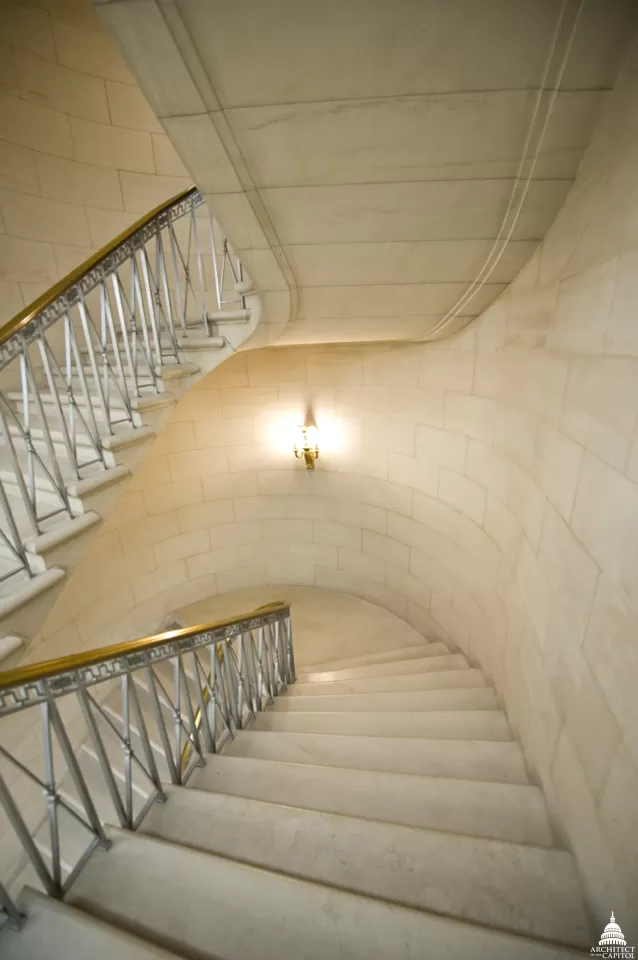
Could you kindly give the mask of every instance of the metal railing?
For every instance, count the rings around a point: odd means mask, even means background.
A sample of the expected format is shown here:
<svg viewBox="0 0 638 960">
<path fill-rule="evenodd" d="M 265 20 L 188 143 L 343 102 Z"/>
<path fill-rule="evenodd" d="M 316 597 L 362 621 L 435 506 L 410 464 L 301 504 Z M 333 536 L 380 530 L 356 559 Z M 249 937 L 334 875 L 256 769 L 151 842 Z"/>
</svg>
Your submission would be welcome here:
<svg viewBox="0 0 638 960">
<path fill-rule="evenodd" d="M 5 924 L 7 924 L 15 929 L 20 929 L 24 921 L 24 917 L 12 899 L 7 892 L 4 886 L 0 882 L 0 931 Z"/>
<path fill-rule="evenodd" d="M 136 406 L 142 396 L 161 393 L 162 366 L 179 361 L 179 340 L 193 327 L 207 337 L 216 332 L 210 316 L 230 303 L 245 306 L 234 285 L 243 279 L 241 266 L 209 212 L 199 191 L 194 186 L 153 210 L 48 291 L 0 330 L 0 449 L 5 450 L 0 462 L 0 582 L 21 572 L 36 574 L 27 544 L 44 532 L 46 521 L 62 513 L 73 517 L 73 500 L 68 488 L 93 472 L 113 465 L 109 439 L 121 429 L 138 427 L 142 422 Z"/>
<path fill-rule="evenodd" d="M 0 806 L 46 893 L 61 898 L 96 846 L 110 846 L 100 810 L 115 814 L 121 828 L 136 830 L 153 803 L 167 800 L 162 783 L 185 784 L 196 767 L 205 764 L 205 754 L 215 752 L 295 679 L 289 605 L 275 602 L 242 617 L 174 631 L 0 674 L 0 717 L 40 710 L 42 726 L 42 749 L 38 764 L 27 764 L 5 744 L 0 745 Z M 46 813 L 29 824 L 23 814 L 25 783 L 45 795 Z M 5 908 L 14 922 L 20 917 L 7 896 Z"/>
</svg>

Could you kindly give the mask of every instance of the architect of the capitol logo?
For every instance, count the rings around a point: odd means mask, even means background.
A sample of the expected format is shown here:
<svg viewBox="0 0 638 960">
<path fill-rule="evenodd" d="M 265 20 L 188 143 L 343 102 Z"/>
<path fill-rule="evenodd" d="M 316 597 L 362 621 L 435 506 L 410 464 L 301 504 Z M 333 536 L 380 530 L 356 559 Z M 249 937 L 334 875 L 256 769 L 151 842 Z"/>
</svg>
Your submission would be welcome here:
<svg viewBox="0 0 638 960">
<path fill-rule="evenodd" d="M 635 948 L 627 945 L 621 929 L 617 923 L 613 911 L 609 922 L 606 926 L 599 941 L 598 946 L 592 948 L 589 956 L 601 958 L 603 960 L 615 958 L 622 960 L 626 958 L 633 960 Z"/>
</svg>

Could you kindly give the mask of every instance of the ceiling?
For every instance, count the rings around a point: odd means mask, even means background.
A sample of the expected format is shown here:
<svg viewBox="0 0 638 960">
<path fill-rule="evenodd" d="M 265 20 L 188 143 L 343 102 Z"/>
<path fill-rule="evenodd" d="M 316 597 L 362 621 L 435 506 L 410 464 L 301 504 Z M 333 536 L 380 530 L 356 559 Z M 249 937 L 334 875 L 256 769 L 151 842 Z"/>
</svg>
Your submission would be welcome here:
<svg viewBox="0 0 638 960">
<path fill-rule="evenodd" d="M 519 272 L 544 236 L 565 199 L 636 24 L 638 9 L 633 0 L 310 0 L 103 0 L 95 3 L 185 163 L 240 254 L 266 306 L 271 341 L 286 343 L 387 339 L 424 339 L 449 335 L 484 310 Z"/>
</svg>

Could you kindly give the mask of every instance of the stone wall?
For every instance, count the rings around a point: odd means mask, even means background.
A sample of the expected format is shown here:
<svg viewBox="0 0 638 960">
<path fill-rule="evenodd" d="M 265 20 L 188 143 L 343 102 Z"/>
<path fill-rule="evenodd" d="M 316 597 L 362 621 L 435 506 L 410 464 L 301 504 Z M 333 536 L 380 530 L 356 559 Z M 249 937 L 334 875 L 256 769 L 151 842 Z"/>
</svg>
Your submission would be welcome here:
<svg viewBox="0 0 638 960">
<path fill-rule="evenodd" d="M 0 324 L 9 318 L 151 208 L 190 184 L 190 179 L 169 140 L 87 0 L 4 0 L 0 14 Z"/>
</svg>

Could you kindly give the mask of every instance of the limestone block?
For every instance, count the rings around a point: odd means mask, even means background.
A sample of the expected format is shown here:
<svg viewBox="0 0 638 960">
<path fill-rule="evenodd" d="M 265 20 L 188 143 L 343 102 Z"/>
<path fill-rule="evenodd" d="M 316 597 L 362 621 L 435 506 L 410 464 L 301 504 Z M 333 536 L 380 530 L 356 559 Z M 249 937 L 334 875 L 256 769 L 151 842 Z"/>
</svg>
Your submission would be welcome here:
<svg viewBox="0 0 638 960">
<path fill-rule="evenodd" d="M 162 133 L 162 127 L 140 89 L 130 84 L 111 80 L 107 80 L 105 84 L 111 123 L 115 126 L 139 131 L 143 130 L 153 133 Z"/>
<path fill-rule="evenodd" d="M 486 533 L 492 538 L 513 567 L 516 563 L 522 534 L 521 525 L 503 503 L 491 494 L 487 496 L 485 521 L 484 525 Z"/>
<path fill-rule="evenodd" d="M 198 477 L 191 477 L 185 476 L 182 480 L 153 486 L 143 491 L 144 504 L 149 517 L 156 515 L 165 515 L 177 508 L 196 503 L 201 503 L 203 499 L 201 484 Z"/>
<path fill-rule="evenodd" d="M 0 27 L 0 38 L 21 49 L 51 61 L 56 61 L 56 49 L 50 19 L 46 11 L 10 1 L 3 6 L 3 15 Z"/>
<path fill-rule="evenodd" d="M 570 519 L 584 451 L 582 447 L 548 424 L 541 424 L 538 434 L 539 483 L 548 498 L 565 520 Z"/>
<path fill-rule="evenodd" d="M 618 469 L 623 469 L 631 439 L 638 406 L 638 368 L 634 359 L 596 359 L 581 358 L 571 361 L 561 425 L 563 432 Z"/>
<path fill-rule="evenodd" d="M 609 705 L 623 731 L 627 748 L 633 758 L 634 765 L 638 765 L 638 705 L 634 694 L 638 676 L 638 654 L 635 641 L 638 619 L 635 608 L 627 594 L 610 575 L 603 574 L 600 579 L 590 622 L 583 646 L 583 653 L 598 683 L 604 692 Z"/>
<path fill-rule="evenodd" d="M 391 483 L 405 486 L 433 496 L 437 495 L 439 483 L 439 469 L 438 465 L 430 461 L 398 453 L 389 453 L 389 479 Z"/>
<path fill-rule="evenodd" d="M 151 135 L 143 131 L 136 131 L 104 124 L 97 124 L 87 120 L 83 120 L 71 117 L 71 128 L 76 156 L 80 161 L 119 170 L 143 173 L 151 173 L 155 172 Z M 122 187 L 126 200 L 130 187 L 130 181 L 122 182 Z M 125 209 L 133 209 L 129 201 Z M 154 204 L 150 204 L 146 209 L 151 209 Z"/>
<path fill-rule="evenodd" d="M 135 167 L 131 161 L 124 162 L 120 176 L 125 210 L 133 214 L 140 216 L 193 185 L 189 176 L 161 176 L 153 173 L 154 167 L 150 139 L 150 134 L 121 130 L 117 134 L 112 145 L 114 155 L 122 145 L 122 141 L 134 137 L 139 151 L 136 155 Z M 150 172 L 127 172 L 140 169 L 148 170 Z M 87 154 L 91 154 L 92 150 L 87 147 Z"/>
<path fill-rule="evenodd" d="M 188 579 L 185 560 L 177 560 L 166 563 L 153 571 L 133 580 L 132 586 L 135 597 L 137 603 L 141 603 L 162 592 L 166 589 Z"/>
<path fill-rule="evenodd" d="M 481 485 L 454 471 L 442 466 L 440 470 L 439 496 L 440 500 L 454 507 L 469 517 L 477 523 L 482 524 L 485 516 L 486 492 Z"/>
<path fill-rule="evenodd" d="M 0 260 L 3 265 L 3 277 L 5 281 L 16 282 L 27 281 L 51 285 L 57 277 L 57 266 L 52 247 L 49 243 L 45 243 L 34 240 L 25 240 L 0 234 Z"/>
<path fill-rule="evenodd" d="M 82 74 L 56 63 L 31 55 L 22 50 L 16 59 L 20 81 L 21 92 L 24 99 L 69 115 L 105 124 L 111 123 L 103 81 L 86 73 Z"/>
<path fill-rule="evenodd" d="M 626 749 L 621 746 L 613 760 L 607 783 L 600 804 L 600 815 L 605 836 L 609 838 L 616 860 L 619 865 L 627 898 L 630 904 L 635 903 L 638 892 L 638 867 L 633 846 L 627 839 L 636 835 L 638 827 L 636 805 L 631 802 L 638 789 L 638 771 Z M 628 942 L 634 942 L 638 937 L 638 924 L 635 915 L 627 914 L 627 921 L 624 932 Z"/>
<path fill-rule="evenodd" d="M 313 522 L 313 541 L 318 544 L 323 544 L 349 548 L 356 551 L 361 552 L 362 548 L 362 537 L 364 532 L 360 528 L 353 525 L 336 523 L 322 520 Z"/>
<path fill-rule="evenodd" d="M 255 586 L 263 585 L 266 580 L 266 571 L 265 566 L 252 566 L 241 569 L 233 569 L 221 572 L 216 576 L 219 593 L 225 593 Z"/>
<path fill-rule="evenodd" d="M 454 433 L 460 433 L 472 438 L 489 442 L 493 439 L 495 404 L 491 399 L 449 392 L 445 395 L 444 408 L 444 428 Z"/>
<path fill-rule="evenodd" d="M 208 552 L 211 546 L 207 529 L 197 529 L 154 545 L 154 551 L 158 568 L 189 557 Z"/>
<path fill-rule="evenodd" d="M 550 588 L 544 573 L 527 540 L 523 537 L 516 570 L 516 579 L 540 644 L 544 640 L 549 612 Z"/>
<path fill-rule="evenodd" d="M 617 265 L 613 299 L 604 338 L 604 352 L 608 354 L 635 356 L 638 354 L 638 338 L 633 320 L 632 308 L 636 298 L 636 291 L 638 264 L 638 251 L 634 249 L 629 249 L 620 256 Z"/>
<path fill-rule="evenodd" d="M 168 461 L 172 477 L 178 482 L 182 482 L 191 479 L 218 473 L 225 473 L 229 471 L 228 453 L 225 448 L 215 448 L 168 454 Z"/>
<path fill-rule="evenodd" d="M 57 52 L 60 63 L 82 73 L 135 85 L 135 81 L 122 59 L 110 36 L 101 30 L 89 29 L 55 17 L 52 21 Z"/>
<path fill-rule="evenodd" d="M 138 521 L 124 525 L 119 531 L 119 536 L 124 554 L 129 554 L 142 546 L 156 543 L 170 538 L 180 534 L 176 510 L 172 510 L 156 516 L 150 516 Z"/>
<path fill-rule="evenodd" d="M 561 620 L 568 625 L 573 642 L 579 644 L 584 636 L 594 600 L 600 569 L 553 507 L 547 502 L 537 554 L 538 564 L 551 588 L 550 616 Z"/>
<path fill-rule="evenodd" d="M 409 547 L 389 537 L 365 529 L 362 533 L 362 552 L 367 555 L 381 559 L 386 563 L 391 564 L 398 568 L 408 569 L 409 563 Z"/>
<path fill-rule="evenodd" d="M 559 283 L 555 318 L 550 339 L 552 347 L 566 351 L 598 355 L 602 354 L 616 280 L 617 262 L 615 259 L 569 276 Z"/>
<path fill-rule="evenodd" d="M 92 245 L 97 248 L 105 245 L 116 236 L 128 228 L 136 219 L 133 213 L 116 212 L 109 210 L 87 207 L 86 209 Z"/>
<path fill-rule="evenodd" d="M 565 720 L 565 726 L 581 762 L 592 795 L 599 801 L 607 780 L 612 762 L 622 737 L 620 728 L 597 680 L 581 652 L 577 637 L 566 636 L 558 649 L 550 652 L 555 659 L 555 665 L 549 669 L 558 708 Z M 632 767 L 631 761 L 627 755 L 628 766 Z"/>
<path fill-rule="evenodd" d="M 0 193 L 0 205 L 7 232 L 16 238 L 89 247 L 91 242 L 86 214 L 82 206 L 3 190 Z"/>
<path fill-rule="evenodd" d="M 242 521 L 236 522 L 220 523 L 210 528 L 209 533 L 210 543 L 213 550 L 221 548 L 259 542 L 262 537 L 262 529 L 259 521 Z"/>
<path fill-rule="evenodd" d="M 15 190 L 36 195 L 40 194 L 39 182 L 33 153 L 29 150 L 16 144 L 0 141 L 0 187 L 10 190 Z"/>
<path fill-rule="evenodd" d="M 35 154 L 38 175 L 44 197 L 76 204 L 121 211 L 123 207 L 122 197 L 117 170 L 89 164 L 76 162 L 43 154 Z"/>
<path fill-rule="evenodd" d="M 388 403 L 388 411 L 391 419 L 400 419 L 416 424 L 423 424 L 440 428 L 443 424 L 443 410 L 444 392 L 440 391 L 408 387 L 392 387 L 390 393 Z"/>
<path fill-rule="evenodd" d="M 636 555 L 635 545 L 638 532 L 638 486 L 587 452 L 584 458 L 573 511 L 572 526 L 574 532 L 601 569 L 616 580 L 620 588 L 626 592 L 631 607 L 635 609 L 638 602 L 638 559 Z M 594 509 L 595 504 L 605 504 L 605 510 Z"/>
<path fill-rule="evenodd" d="M 203 497 L 206 502 L 220 499 L 239 498 L 249 498 L 257 496 L 258 492 L 256 474 L 248 472 L 228 474 L 206 475 L 201 478 Z"/>
<path fill-rule="evenodd" d="M 417 426 L 415 448 L 417 457 L 427 461 L 441 464 L 460 471 L 465 468 L 467 444 L 466 438 L 450 433 L 446 430 L 442 430 L 426 426 Z"/>
<path fill-rule="evenodd" d="M 550 802 L 558 804 L 562 815 L 561 820 L 569 841 L 579 852 L 579 859 L 585 888 L 594 907 L 595 919 L 601 930 L 608 921 L 608 903 L 618 904 L 614 908 L 619 916 L 634 917 L 623 887 L 623 879 L 617 871 L 612 850 L 597 808 L 590 793 L 584 772 L 568 736 L 565 731 L 560 738 L 552 766 L 550 789 Z"/>
</svg>

